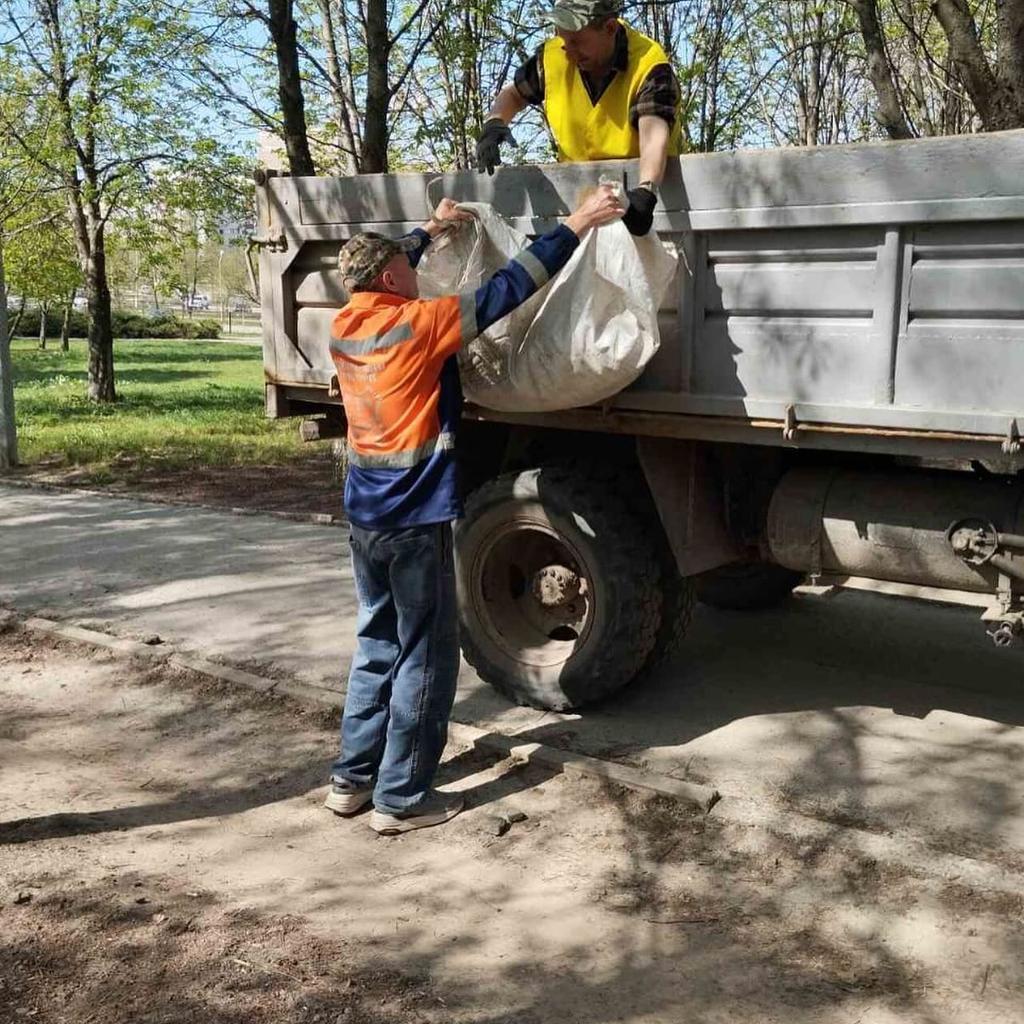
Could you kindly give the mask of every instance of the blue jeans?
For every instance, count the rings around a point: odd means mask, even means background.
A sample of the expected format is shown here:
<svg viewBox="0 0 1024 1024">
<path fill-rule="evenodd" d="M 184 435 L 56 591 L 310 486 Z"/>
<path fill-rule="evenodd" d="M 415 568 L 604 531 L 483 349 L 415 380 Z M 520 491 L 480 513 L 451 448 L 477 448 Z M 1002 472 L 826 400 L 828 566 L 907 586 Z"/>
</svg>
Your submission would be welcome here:
<svg viewBox="0 0 1024 1024">
<path fill-rule="evenodd" d="M 375 782 L 374 806 L 387 814 L 412 810 L 427 797 L 447 739 L 448 721 L 454 699 L 459 665 L 455 582 L 451 523 L 427 526 L 375 531 L 352 526 L 350 540 L 354 578 L 359 600 L 357 648 L 352 661 L 341 728 L 341 754 L 330 770 L 332 777 L 361 787 Z"/>
</svg>

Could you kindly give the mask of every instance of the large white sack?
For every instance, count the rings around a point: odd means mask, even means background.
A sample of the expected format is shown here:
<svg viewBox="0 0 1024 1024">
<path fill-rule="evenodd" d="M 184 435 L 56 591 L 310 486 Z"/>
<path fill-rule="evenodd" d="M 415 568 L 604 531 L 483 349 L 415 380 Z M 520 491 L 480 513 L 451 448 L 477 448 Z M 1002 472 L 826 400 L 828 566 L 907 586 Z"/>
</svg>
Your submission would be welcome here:
<svg viewBox="0 0 1024 1024">
<path fill-rule="evenodd" d="M 517 310 L 491 327 L 460 353 L 460 369 L 465 397 L 482 407 L 510 411 L 549 411 L 601 403 L 635 381 L 659 347 L 657 310 L 676 270 L 677 262 L 653 233 L 634 239 L 620 221 L 588 233 L 565 268 Z M 428 297 L 474 289 L 529 244 L 529 239 L 509 225 L 488 203 L 459 204 L 476 214 L 477 220 L 433 243 L 420 264 L 421 292 Z"/>
</svg>

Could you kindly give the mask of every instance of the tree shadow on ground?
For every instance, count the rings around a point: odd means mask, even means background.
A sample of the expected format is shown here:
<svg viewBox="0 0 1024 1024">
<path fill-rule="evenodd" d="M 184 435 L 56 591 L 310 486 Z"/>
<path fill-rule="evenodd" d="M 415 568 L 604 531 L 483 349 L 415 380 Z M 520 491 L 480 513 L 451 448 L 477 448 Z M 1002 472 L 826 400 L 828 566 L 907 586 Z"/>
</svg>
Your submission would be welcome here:
<svg viewBox="0 0 1024 1024">
<path fill-rule="evenodd" d="M 1021 898 L 934 885 L 913 866 L 884 862 L 861 847 L 861 837 L 837 824 L 813 841 L 737 826 L 670 799 L 645 797 L 601 780 L 561 779 L 541 829 L 480 840 L 480 817 L 465 816 L 440 829 L 388 842 L 317 810 L 315 821 L 286 802 L 321 784 L 334 735 L 298 727 L 287 704 L 182 679 L 183 689 L 154 676 L 83 687 L 94 745 L 116 749 L 123 764 L 143 763 L 143 752 L 161 748 L 189 785 L 169 798 L 86 816 L 86 823 L 174 846 L 197 832 L 158 835 L 146 826 L 195 821 L 223 836 L 231 827 L 208 818 L 250 812 L 252 838 L 230 850 L 216 842 L 222 871 L 260 857 L 280 866 L 264 883 L 276 891 L 279 875 L 304 872 L 305 891 L 280 890 L 278 903 L 295 906 L 299 895 L 350 942 L 318 945 L 296 918 L 282 932 L 279 920 L 251 910 L 230 913 L 209 897 L 182 895 L 202 888 L 203 867 L 191 864 L 186 883 L 126 874 L 83 889 L 75 885 L 75 865 L 48 879 L 32 876 L 28 852 L 54 850 L 53 841 L 92 830 L 53 814 L 7 824 L 6 842 L 29 842 L 21 871 L 4 871 L 10 886 L 39 893 L 30 903 L 6 908 L 0 966 L 14 965 L 0 999 L 86 1021 L 85 1007 L 106 1023 L 193 1020 L 221 1024 L 264 1020 L 333 1023 L 351 1000 L 373 995 L 341 1020 L 392 1020 L 472 1021 L 476 1024 L 603 1024 L 621 1020 L 729 1024 L 832 1024 L 885 1013 L 912 1024 L 952 1024 L 960 1018 L 945 1009 L 948 991 L 967 991 L 981 954 L 950 957 L 945 976 L 936 978 L 899 937 L 907 919 L 937 922 L 951 951 L 986 929 L 999 929 L 983 952 L 1001 966 L 971 1022 L 995 1021 L 1022 992 Z M 552 773 L 504 765 L 468 751 L 446 763 L 441 781 L 465 786 L 472 807 L 522 798 L 552 782 Z M 470 972 L 462 960 L 475 946 L 485 947 L 508 924 L 521 929 L 512 955 Z M 52 749 L 58 723 L 20 716 L 24 738 L 42 752 Z M 79 748 L 84 772 L 96 773 L 88 747 Z M 277 1017 L 260 1016 L 272 989 Z M 842 778 L 848 787 L 863 781 L 855 768 Z M 101 850 L 117 858 L 112 833 Z"/>
<path fill-rule="evenodd" d="M 129 366 L 120 369 L 116 383 L 168 384 L 204 378 L 209 375 L 200 370 L 151 369 Z M 57 382 L 71 381 L 80 383 L 84 386 L 88 379 L 87 372 L 56 367 L 51 369 L 19 369 L 14 376 L 15 385 L 40 384 L 45 386 Z"/>
<path fill-rule="evenodd" d="M 311 936 L 298 919 L 229 908 L 208 891 L 186 895 L 162 878 L 147 877 L 73 887 L 43 878 L 46 894 L 5 914 L 6 922 L 0 944 L 0 1017 L 7 1019 L 102 1021 L 106 1024 L 179 1024 L 280 1024 L 285 1021 L 380 1024 L 443 1019 L 443 1001 L 433 992 L 429 980 L 411 970 L 395 970 L 352 956 L 345 944 Z"/>
</svg>

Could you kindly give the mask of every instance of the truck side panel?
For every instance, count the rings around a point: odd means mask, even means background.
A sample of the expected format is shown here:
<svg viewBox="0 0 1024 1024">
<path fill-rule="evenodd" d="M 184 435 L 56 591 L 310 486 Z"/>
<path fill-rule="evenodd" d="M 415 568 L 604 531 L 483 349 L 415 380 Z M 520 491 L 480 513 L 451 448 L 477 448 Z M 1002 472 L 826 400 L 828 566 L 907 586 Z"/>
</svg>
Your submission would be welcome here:
<svg viewBox="0 0 1024 1024">
<path fill-rule="evenodd" d="M 914 435 L 943 435 L 943 442 L 998 444 L 1014 435 L 1014 422 L 1024 412 L 1024 130 L 982 136 L 688 156 L 671 164 L 654 227 L 682 255 L 679 276 L 660 312 L 663 345 L 643 376 L 608 408 L 673 420 L 672 435 L 686 437 L 686 423 L 702 419 L 697 436 L 708 437 L 708 421 L 721 422 L 720 439 L 735 440 L 737 425 L 787 424 L 775 443 L 799 443 L 801 426 L 826 448 L 848 431 L 909 438 L 903 451 L 915 450 Z M 569 211 L 580 189 L 605 176 L 624 177 L 636 170 L 627 162 L 599 164 L 504 168 L 492 178 L 473 173 L 376 175 L 344 179 L 275 177 L 261 191 L 261 229 L 281 243 L 262 252 L 268 382 L 284 387 L 326 392 L 333 372 L 325 343 L 332 313 L 346 299 L 332 267 L 337 250 L 356 230 L 375 229 L 397 234 L 416 226 L 441 194 L 492 203 L 521 230 L 537 234 Z"/>
</svg>

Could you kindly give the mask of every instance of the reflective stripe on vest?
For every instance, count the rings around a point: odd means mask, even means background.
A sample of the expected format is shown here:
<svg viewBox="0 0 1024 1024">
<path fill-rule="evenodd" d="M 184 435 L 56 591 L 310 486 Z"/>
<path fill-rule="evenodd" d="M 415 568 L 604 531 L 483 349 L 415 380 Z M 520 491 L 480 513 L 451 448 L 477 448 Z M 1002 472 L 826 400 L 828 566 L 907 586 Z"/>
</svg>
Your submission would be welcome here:
<svg viewBox="0 0 1024 1024">
<path fill-rule="evenodd" d="M 559 161 L 585 162 L 594 160 L 635 158 L 639 156 L 639 132 L 630 123 L 629 112 L 638 90 L 654 67 L 671 63 L 661 45 L 623 24 L 627 37 L 628 62 L 625 70 L 617 72 L 598 102 L 592 103 L 579 70 L 565 55 L 561 40 L 556 37 L 547 41 L 543 49 L 544 93 L 544 112 L 556 140 Z M 668 155 L 679 155 L 681 140 L 681 127 L 678 114 L 669 139 Z"/>
<path fill-rule="evenodd" d="M 457 346 L 477 336 L 475 288 L 461 294 L 426 300 L 411 300 L 388 293 L 357 293 L 333 320 L 329 349 L 336 371 L 348 422 L 348 460 L 353 467 L 405 471 L 454 448 L 454 437 L 444 430 L 439 417 L 440 377 L 444 361 L 456 352 Z"/>
<path fill-rule="evenodd" d="M 350 447 L 346 456 L 349 463 L 354 466 L 365 468 L 409 469 L 443 451 L 453 451 L 455 446 L 454 438 L 450 433 L 442 432 L 435 438 L 416 448 L 400 452 L 373 454 L 363 454 Z"/>
</svg>

